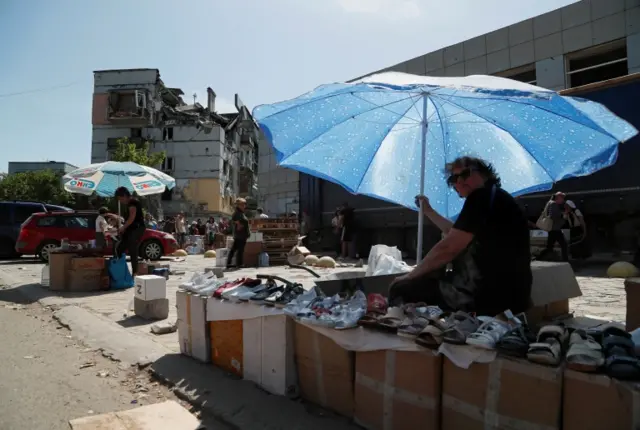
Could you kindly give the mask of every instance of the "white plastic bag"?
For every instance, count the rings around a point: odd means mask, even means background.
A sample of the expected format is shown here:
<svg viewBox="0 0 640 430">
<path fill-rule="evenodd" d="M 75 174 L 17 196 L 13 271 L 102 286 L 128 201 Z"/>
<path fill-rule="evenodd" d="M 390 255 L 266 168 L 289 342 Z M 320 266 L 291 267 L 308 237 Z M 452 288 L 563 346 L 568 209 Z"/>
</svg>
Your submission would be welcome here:
<svg viewBox="0 0 640 430">
<path fill-rule="evenodd" d="M 393 274 L 400 273 L 406 273 L 412 270 L 405 262 L 399 261 L 388 255 L 382 253 L 379 257 L 372 276 L 377 276 Z"/>
<path fill-rule="evenodd" d="M 374 245 L 371 249 L 370 254 L 368 259 L 367 268 L 365 276 L 372 276 L 376 272 L 377 266 L 382 256 L 386 256 L 398 261 L 402 263 L 402 255 L 400 250 L 396 247 L 390 247 L 386 245 L 382 245 Z"/>
</svg>

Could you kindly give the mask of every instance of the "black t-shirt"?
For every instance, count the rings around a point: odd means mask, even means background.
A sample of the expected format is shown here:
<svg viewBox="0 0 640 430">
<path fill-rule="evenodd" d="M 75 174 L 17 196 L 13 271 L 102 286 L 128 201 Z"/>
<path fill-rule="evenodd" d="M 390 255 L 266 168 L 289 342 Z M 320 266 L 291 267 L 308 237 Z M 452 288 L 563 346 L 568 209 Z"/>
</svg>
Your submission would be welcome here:
<svg viewBox="0 0 640 430">
<path fill-rule="evenodd" d="M 233 234 L 234 239 L 247 239 L 250 235 L 249 227 L 249 223 L 248 219 L 242 211 L 236 210 L 232 216 Z"/>
<path fill-rule="evenodd" d="M 129 212 L 132 208 L 136 208 L 136 214 L 133 222 L 128 229 L 135 229 L 145 225 L 142 206 L 139 200 L 133 198 L 129 200 L 128 207 Z"/>
<path fill-rule="evenodd" d="M 530 246 L 530 235 L 527 219 L 513 197 L 499 187 L 495 187 L 492 200 L 492 185 L 474 191 L 467 197 L 462 210 L 453 228 L 474 234 L 475 243 L 474 259 L 482 277 L 475 299 L 478 314 L 493 316 L 508 309 L 518 313 L 528 309 L 530 302 L 532 280 Z"/>
<path fill-rule="evenodd" d="M 354 228 L 355 221 L 354 210 L 353 208 L 348 207 L 341 209 L 341 212 L 340 212 L 343 217 L 343 226 L 347 228 Z"/>
</svg>

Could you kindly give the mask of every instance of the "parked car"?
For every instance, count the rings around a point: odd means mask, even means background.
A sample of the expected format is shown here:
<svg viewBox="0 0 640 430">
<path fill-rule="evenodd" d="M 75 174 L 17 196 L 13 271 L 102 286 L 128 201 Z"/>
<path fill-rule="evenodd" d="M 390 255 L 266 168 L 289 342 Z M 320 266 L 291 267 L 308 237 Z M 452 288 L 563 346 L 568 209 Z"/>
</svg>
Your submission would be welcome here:
<svg viewBox="0 0 640 430">
<path fill-rule="evenodd" d="M 87 242 L 95 239 L 95 225 L 98 214 L 94 212 L 72 211 L 66 212 L 35 213 L 22 225 L 16 246 L 16 252 L 25 255 L 35 255 L 45 262 L 49 260 L 49 252 L 59 246 L 62 240 L 66 238 L 71 242 Z M 139 253 L 141 258 L 151 260 L 158 260 L 164 255 L 170 255 L 178 249 L 177 240 L 170 234 L 155 230 L 147 229 L 141 239 Z M 105 255 L 113 254 L 112 241 L 108 241 L 108 245 L 104 250 Z"/>
<path fill-rule="evenodd" d="M 21 226 L 32 214 L 40 212 L 67 211 L 72 211 L 72 209 L 61 206 L 45 204 L 38 202 L 16 201 L 0 201 L 0 259 L 21 257 L 16 250 L 16 244 L 20 231 Z"/>
</svg>

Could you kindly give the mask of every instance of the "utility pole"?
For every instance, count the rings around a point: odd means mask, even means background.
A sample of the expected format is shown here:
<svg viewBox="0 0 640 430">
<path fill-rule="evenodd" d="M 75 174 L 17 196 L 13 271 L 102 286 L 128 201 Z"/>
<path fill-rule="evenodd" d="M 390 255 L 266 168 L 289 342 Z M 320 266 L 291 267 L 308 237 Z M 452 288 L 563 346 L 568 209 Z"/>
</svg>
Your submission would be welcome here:
<svg viewBox="0 0 640 430">
<path fill-rule="evenodd" d="M 197 98 L 197 93 L 194 92 L 193 95 L 194 103 L 193 103 L 195 106 Z"/>
</svg>

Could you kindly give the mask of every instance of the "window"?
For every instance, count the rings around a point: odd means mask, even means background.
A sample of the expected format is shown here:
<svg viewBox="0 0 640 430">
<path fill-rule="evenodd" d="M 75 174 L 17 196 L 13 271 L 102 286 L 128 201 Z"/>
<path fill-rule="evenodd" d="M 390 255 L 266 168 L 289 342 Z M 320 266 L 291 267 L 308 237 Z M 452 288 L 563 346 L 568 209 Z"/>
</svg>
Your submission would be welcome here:
<svg viewBox="0 0 640 430">
<path fill-rule="evenodd" d="M 109 93 L 109 118 L 117 118 L 145 117 L 146 113 L 146 93 L 142 90 L 136 90 L 132 91 L 117 91 Z"/>
<path fill-rule="evenodd" d="M 174 136 L 174 131 L 173 127 L 163 128 L 163 139 L 164 141 L 169 140 L 173 140 Z"/>
<path fill-rule="evenodd" d="M 171 189 L 164 189 L 166 190 L 162 193 L 161 198 L 162 201 L 170 201 L 172 200 L 173 190 Z"/>
<path fill-rule="evenodd" d="M 518 68 L 512 69 L 496 74 L 498 76 L 508 78 L 514 80 L 532 85 L 537 85 L 537 78 L 535 64 L 530 64 Z"/>
<path fill-rule="evenodd" d="M 165 157 L 165 158 L 162 163 L 161 170 L 166 171 L 173 171 L 174 169 L 174 158 L 172 157 Z"/>
<path fill-rule="evenodd" d="M 89 228 L 89 221 L 87 217 L 81 217 L 75 216 L 73 217 L 65 217 L 64 220 L 64 224 L 65 228 Z"/>
<path fill-rule="evenodd" d="M 132 128 L 131 131 L 131 138 L 141 138 L 142 136 L 142 129 L 140 128 Z"/>
<path fill-rule="evenodd" d="M 627 49 L 625 39 L 616 41 L 566 55 L 567 85 L 572 88 L 628 75 Z"/>
<path fill-rule="evenodd" d="M 34 213 L 41 212 L 46 212 L 44 206 L 40 205 L 16 205 L 14 208 L 14 222 L 22 224 L 24 222 Z"/>
<path fill-rule="evenodd" d="M 52 227 L 56 226 L 57 222 L 56 222 L 58 218 L 57 218 L 53 216 L 46 216 L 48 217 L 43 217 L 38 220 L 37 225 L 39 227 Z"/>
</svg>

